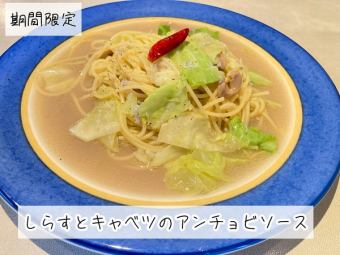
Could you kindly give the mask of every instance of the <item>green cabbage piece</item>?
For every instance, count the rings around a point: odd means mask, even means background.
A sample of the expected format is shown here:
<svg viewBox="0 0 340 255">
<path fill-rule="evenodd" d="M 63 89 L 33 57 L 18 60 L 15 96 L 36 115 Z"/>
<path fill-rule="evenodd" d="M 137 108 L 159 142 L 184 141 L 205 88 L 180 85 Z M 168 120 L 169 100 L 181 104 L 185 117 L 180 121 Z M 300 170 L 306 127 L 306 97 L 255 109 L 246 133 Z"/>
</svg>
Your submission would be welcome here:
<svg viewBox="0 0 340 255">
<path fill-rule="evenodd" d="M 277 147 L 276 139 L 273 135 L 267 134 L 261 131 L 256 128 L 252 128 L 252 127 L 249 128 L 245 125 L 244 125 L 239 117 L 235 117 L 230 120 L 229 124 L 230 134 L 235 137 L 239 140 L 243 147 L 246 147 L 257 146 L 259 149 L 270 152 L 274 152 L 275 151 Z"/>
<path fill-rule="evenodd" d="M 154 129 L 158 129 L 161 125 L 174 117 L 191 108 L 191 104 L 187 96 L 186 89 L 183 85 L 181 81 L 176 82 L 172 82 L 164 85 L 157 89 L 149 95 L 139 107 L 139 115 L 149 123 Z"/>
<path fill-rule="evenodd" d="M 158 35 L 165 35 L 171 31 L 169 30 L 171 30 L 169 25 L 166 25 L 162 24 L 164 25 L 160 25 L 158 29 Z"/>
<path fill-rule="evenodd" d="M 219 38 L 219 32 L 211 30 L 207 28 L 203 28 L 205 27 L 196 29 L 190 31 L 190 34 L 191 36 L 198 33 L 205 33 L 209 35 L 211 37 L 218 40 Z"/>
<path fill-rule="evenodd" d="M 217 152 L 195 151 L 193 153 L 181 156 L 176 160 L 165 165 L 167 170 L 164 179 L 164 181 L 169 188 L 174 190 L 196 194 L 201 193 L 205 193 L 217 188 L 222 182 L 227 180 L 225 173 L 226 161 L 222 153 Z"/>
<path fill-rule="evenodd" d="M 99 140 L 110 152 L 115 153 L 119 151 L 119 143 L 118 138 L 116 134 L 117 134 L 117 132 L 109 135 L 104 136 L 99 138 Z"/>
<path fill-rule="evenodd" d="M 216 66 L 214 66 L 213 62 L 207 53 L 200 47 L 196 43 L 192 42 L 184 42 L 181 46 L 177 48 L 169 55 L 170 59 L 174 61 L 183 76 L 187 81 L 191 87 L 196 88 L 209 84 L 215 83 L 223 78 L 223 72 L 220 72 Z"/>
<path fill-rule="evenodd" d="M 248 71 L 249 78 L 251 82 L 255 85 L 259 86 L 263 85 L 261 86 L 269 86 L 271 83 L 272 82 L 261 75 L 257 73 L 252 71 Z"/>
<path fill-rule="evenodd" d="M 149 165 L 154 156 L 154 152 L 147 150 L 146 150 L 139 148 L 138 150 L 133 153 L 137 160 L 138 160 L 143 163 L 147 165 Z"/>
<path fill-rule="evenodd" d="M 157 167 L 162 165 L 172 160 L 176 159 L 181 156 L 187 153 L 187 150 L 184 149 L 179 147 L 168 145 L 170 146 L 167 146 L 163 149 L 155 153 L 155 154 L 150 164 L 151 167 Z"/>
<path fill-rule="evenodd" d="M 131 93 L 133 92 L 129 93 L 126 100 L 123 104 L 122 110 L 124 111 L 126 115 L 131 117 L 135 118 L 135 119 L 137 123 L 139 122 L 138 118 L 139 118 L 138 114 L 138 110 L 139 108 L 137 96 L 133 93 Z"/>
<path fill-rule="evenodd" d="M 214 131 L 211 126 L 208 118 L 200 114 L 191 112 L 192 113 L 186 113 L 168 121 L 168 122 L 162 125 L 158 137 L 158 141 L 171 145 L 191 150 L 200 150 L 213 151 L 230 152 L 238 150 L 242 146 L 237 139 L 231 139 L 227 142 L 218 139 L 218 135 Z"/>
<path fill-rule="evenodd" d="M 41 78 L 42 84 L 41 82 L 42 87 L 46 92 L 51 93 L 62 94 L 66 91 L 67 92 L 74 82 L 75 80 L 75 73 L 72 68 L 68 68 L 68 67 L 64 65 L 58 65 L 44 70 L 39 73 L 39 77 Z"/>
<path fill-rule="evenodd" d="M 73 126 L 69 130 L 72 134 L 83 141 L 88 142 L 104 136 L 118 132 L 121 128 L 117 119 L 116 108 L 116 103 L 113 99 L 108 101 L 102 101 L 97 103 L 95 107 Z"/>
<path fill-rule="evenodd" d="M 196 33 L 191 36 L 190 35 L 189 41 L 194 44 L 205 52 L 209 57 L 212 63 L 216 64 L 217 59 L 217 55 L 226 50 L 226 45 L 222 42 L 218 40 L 213 37 L 208 33 L 204 33 L 200 32 Z"/>
<path fill-rule="evenodd" d="M 153 82 L 159 87 L 160 87 L 170 82 L 172 82 L 180 80 L 180 73 L 177 67 L 173 61 L 169 58 L 168 57 L 164 57 L 152 64 L 153 68 L 153 71 L 151 75 L 153 79 Z"/>
</svg>

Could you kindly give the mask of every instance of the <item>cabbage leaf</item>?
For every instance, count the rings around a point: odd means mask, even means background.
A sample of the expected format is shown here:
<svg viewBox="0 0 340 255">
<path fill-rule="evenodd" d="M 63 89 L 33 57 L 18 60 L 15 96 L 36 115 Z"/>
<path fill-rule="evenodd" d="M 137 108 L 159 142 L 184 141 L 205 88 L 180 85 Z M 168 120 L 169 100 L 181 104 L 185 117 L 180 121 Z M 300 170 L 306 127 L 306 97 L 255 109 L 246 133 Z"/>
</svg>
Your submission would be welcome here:
<svg viewBox="0 0 340 255">
<path fill-rule="evenodd" d="M 158 129 L 161 125 L 174 117 L 191 108 L 191 104 L 187 97 L 186 88 L 182 85 L 181 81 L 176 82 L 171 82 L 160 87 L 150 94 L 139 107 L 139 115 L 144 119 L 155 129 Z"/>
<path fill-rule="evenodd" d="M 166 164 L 167 171 L 164 180 L 167 186 L 171 189 L 179 191 L 197 194 L 201 193 L 205 193 L 217 188 L 220 183 L 227 180 L 225 173 L 226 161 L 222 153 L 217 152 L 195 151 L 193 153 L 181 156 L 176 160 Z"/>
<path fill-rule="evenodd" d="M 169 33 L 171 29 L 169 25 L 165 25 L 163 24 L 159 26 L 158 31 L 158 35 L 162 35 L 163 36 L 167 35 L 167 33 Z"/>
<path fill-rule="evenodd" d="M 196 43 L 190 42 L 186 42 L 179 47 L 174 50 L 170 55 L 171 60 L 173 60 L 177 66 L 183 76 L 187 81 L 191 87 L 196 88 L 209 84 L 215 83 L 219 81 L 223 78 L 223 72 L 220 72 L 211 59 L 207 53 L 200 47 Z"/>
<path fill-rule="evenodd" d="M 181 156 L 187 153 L 187 150 L 186 150 L 182 148 L 170 145 L 168 146 L 167 146 L 163 149 L 155 153 L 155 154 L 150 164 L 151 167 L 157 167 L 162 165 L 172 160 L 176 159 Z"/>
<path fill-rule="evenodd" d="M 251 127 L 249 128 L 245 125 L 244 125 L 239 117 L 235 117 L 230 120 L 229 124 L 230 134 L 238 139 L 240 143 L 241 143 L 243 147 L 248 148 L 246 147 L 256 146 L 260 149 L 269 152 L 273 152 L 276 150 L 277 146 L 276 138 L 274 136 L 265 133 L 256 128 Z"/>
<path fill-rule="evenodd" d="M 116 102 L 113 100 L 109 100 L 107 101 L 101 101 L 96 104 L 96 106 L 73 126 L 69 130 L 72 134 L 83 141 L 88 142 L 104 136 L 118 132 L 121 128 L 117 119 L 116 106 Z"/>
<path fill-rule="evenodd" d="M 136 123 L 140 123 L 141 121 L 139 117 L 139 112 L 138 114 L 139 106 L 137 97 L 133 92 L 129 93 L 126 100 L 123 104 L 122 110 L 123 110 L 126 115 L 134 119 Z"/>
<path fill-rule="evenodd" d="M 219 32 L 211 30 L 208 28 L 202 27 L 204 28 L 199 28 L 192 30 L 191 30 L 189 35 L 191 36 L 198 33 L 205 33 L 209 35 L 211 37 L 218 40 L 219 38 Z"/>
<path fill-rule="evenodd" d="M 173 119 L 162 125 L 158 137 L 158 141 L 161 142 L 179 147 L 191 150 L 200 150 L 213 151 L 230 152 L 238 150 L 241 146 L 237 139 L 231 139 L 227 142 L 218 139 L 218 134 L 215 133 L 210 124 L 208 118 L 198 113 L 191 112 L 183 114 Z"/>
<path fill-rule="evenodd" d="M 112 133 L 112 134 L 104 136 L 99 138 L 99 140 L 110 152 L 115 153 L 119 151 L 119 143 L 117 135 L 116 134 L 118 133 Z"/>
<path fill-rule="evenodd" d="M 248 71 L 249 78 L 252 83 L 256 86 L 269 86 L 271 83 L 272 82 L 261 75 L 257 73 L 252 71 Z"/>
<path fill-rule="evenodd" d="M 212 62 L 212 63 L 216 64 L 216 60 L 217 55 L 226 49 L 226 45 L 222 42 L 213 37 L 208 33 L 202 32 L 198 32 L 200 33 L 195 33 L 194 35 L 190 36 L 189 41 L 194 44 L 205 52 L 209 57 Z"/>
</svg>

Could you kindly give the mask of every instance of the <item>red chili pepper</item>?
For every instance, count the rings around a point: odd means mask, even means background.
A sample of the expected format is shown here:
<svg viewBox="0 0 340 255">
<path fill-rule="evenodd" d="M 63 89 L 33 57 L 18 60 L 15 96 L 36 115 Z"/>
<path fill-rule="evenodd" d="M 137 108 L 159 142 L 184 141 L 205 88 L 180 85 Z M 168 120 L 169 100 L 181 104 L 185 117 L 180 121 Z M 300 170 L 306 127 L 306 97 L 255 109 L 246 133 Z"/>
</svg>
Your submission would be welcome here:
<svg viewBox="0 0 340 255">
<path fill-rule="evenodd" d="M 177 47 L 185 40 L 189 33 L 189 29 L 185 28 L 167 37 L 160 40 L 153 45 L 150 50 L 148 54 L 148 61 L 153 62 L 162 56 L 168 53 Z"/>
</svg>

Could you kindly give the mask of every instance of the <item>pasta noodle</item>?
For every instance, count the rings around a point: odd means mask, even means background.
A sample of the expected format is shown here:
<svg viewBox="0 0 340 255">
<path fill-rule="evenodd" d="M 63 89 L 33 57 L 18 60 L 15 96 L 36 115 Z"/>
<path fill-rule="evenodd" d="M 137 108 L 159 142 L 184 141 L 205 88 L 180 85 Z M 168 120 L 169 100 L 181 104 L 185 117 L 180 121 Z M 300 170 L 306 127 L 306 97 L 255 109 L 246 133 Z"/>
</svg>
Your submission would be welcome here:
<svg viewBox="0 0 340 255">
<path fill-rule="evenodd" d="M 175 70 L 176 75 L 180 75 L 175 64 L 166 57 L 161 63 L 152 63 L 146 58 L 150 47 L 162 37 L 156 34 L 130 31 L 125 31 L 116 34 L 109 41 L 100 39 L 91 41 L 90 46 L 91 55 L 73 57 L 77 47 L 84 43 L 88 43 L 91 39 L 75 40 L 70 48 L 66 58 L 57 61 L 45 67 L 47 69 L 63 65 L 72 66 L 79 65 L 83 66 L 77 78 L 67 84 L 64 80 L 64 88 L 54 93 L 44 90 L 44 87 L 37 86 L 40 92 L 49 96 L 64 94 L 70 92 L 76 86 L 81 88 L 83 94 L 79 95 L 71 93 L 72 100 L 82 116 L 86 114 L 80 102 L 84 100 L 93 99 L 100 95 L 98 89 L 102 86 L 110 87 L 112 95 L 122 103 L 126 102 L 128 94 L 133 93 L 139 101 L 143 101 L 147 96 L 159 87 L 159 72 L 164 66 L 171 70 Z M 229 97 L 218 96 L 217 85 L 207 85 L 197 89 L 192 88 L 189 84 L 185 87 L 192 105 L 192 110 L 203 114 L 208 117 L 213 128 L 218 132 L 222 132 L 228 128 L 229 119 L 235 116 L 239 116 L 243 123 L 247 124 L 253 120 L 259 120 L 260 124 L 265 118 L 273 127 L 277 127 L 266 111 L 267 106 L 280 107 L 277 103 L 263 98 L 270 92 L 257 90 L 251 85 L 246 68 L 227 48 L 224 57 L 226 61 L 232 61 L 242 76 L 242 82 L 240 90 L 234 95 Z M 166 145 L 157 141 L 158 131 L 151 128 L 143 123 L 126 115 L 123 110 L 118 109 L 118 118 L 121 128 L 118 140 L 123 140 L 135 147 L 135 151 L 146 150 L 156 152 Z M 134 153 L 125 157 L 118 157 L 109 152 L 110 156 L 118 160 L 126 160 L 139 153 Z"/>
</svg>

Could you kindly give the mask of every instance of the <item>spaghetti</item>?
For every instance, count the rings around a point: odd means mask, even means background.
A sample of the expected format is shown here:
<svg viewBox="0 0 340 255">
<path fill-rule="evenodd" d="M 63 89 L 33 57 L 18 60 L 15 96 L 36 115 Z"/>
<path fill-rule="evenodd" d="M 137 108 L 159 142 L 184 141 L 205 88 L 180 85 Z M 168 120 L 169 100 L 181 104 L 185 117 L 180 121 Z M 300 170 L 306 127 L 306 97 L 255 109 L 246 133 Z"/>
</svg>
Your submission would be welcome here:
<svg viewBox="0 0 340 255">
<path fill-rule="evenodd" d="M 74 57 L 74 53 L 79 46 L 89 41 L 89 39 L 75 40 L 66 57 L 55 62 L 51 65 L 45 67 L 45 71 L 62 65 L 71 66 L 82 65 L 82 69 L 72 81 L 68 79 L 58 81 L 53 85 L 58 89 L 49 88 L 45 86 L 37 86 L 41 93 L 48 96 L 56 96 L 70 92 L 76 87 L 81 87 L 82 95 L 70 94 L 80 114 L 86 115 L 86 111 L 81 106 L 84 100 L 101 100 L 109 98 L 113 98 L 118 101 L 117 113 L 120 129 L 117 141 L 128 143 L 135 148 L 135 153 L 119 159 L 124 160 L 130 159 L 133 154 L 139 159 L 141 158 L 140 151 L 146 151 L 154 153 L 165 147 L 164 143 L 157 141 L 159 129 L 152 127 L 138 117 L 128 116 L 121 107 L 128 99 L 129 94 L 133 94 L 140 104 L 151 94 L 162 86 L 162 74 L 167 72 L 176 77 L 181 76 L 177 66 L 170 58 L 165 56 L 153 63 L 148 61 L 147 57 L 150 47 L 163 37 L 156 34 L 133 31 L 126 31 L 115 34 L 109 41 L 100 39 L 91 42 L 90 55 Z M 228 124 L 231 118 L 238 116 L 247 126 L 251 121 L 266 120 L 275 128 L 275 124 L 271 119 L 266 110 L 267 106 L 280 107 L 274 102 L 264 98 L 270 93 L 265 90 L 260 90 L 252 85 L 246 68 L 239 59 L 235 57 L 226 46 L 219 56 L 219 62 L 225 65 L 221 68 L 225 76 L 236 70 L 241 77 L 241 82 L 239 90 L 231 96 L 220 96 L 218 90 L 219 84 L 209 84 L 195 89 L 186 83 L 186 92 L 192 106 L 187 111 L 200 113 L 208 118 L 211 125 L 215 131 L 222 133 L 228 130 Z M 112 156 L 112 152 L 109 152 L 112 157 L 117 158 L 117 156 Z"/>
</svg>

